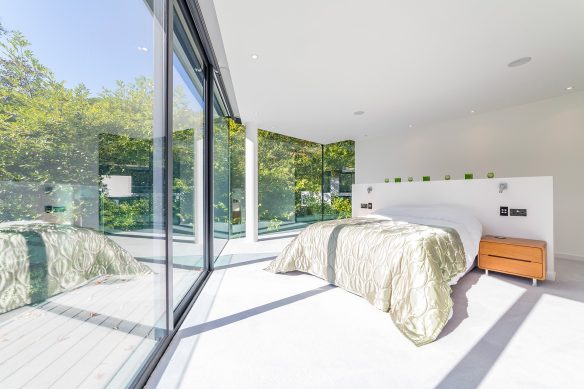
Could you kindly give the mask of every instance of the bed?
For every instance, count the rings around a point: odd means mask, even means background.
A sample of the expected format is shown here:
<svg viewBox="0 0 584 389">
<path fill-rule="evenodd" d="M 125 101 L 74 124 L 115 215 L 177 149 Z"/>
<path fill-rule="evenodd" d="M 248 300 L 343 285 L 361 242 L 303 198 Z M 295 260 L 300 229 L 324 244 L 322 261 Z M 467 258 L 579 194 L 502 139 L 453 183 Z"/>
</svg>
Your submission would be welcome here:
<svg viewBox="0 0 584 389">
<path fill-rule="evenodd" d="M 0 223 L 0 314 L 28 304 L 35 304 L 59 293 L 78 287 L 99 276 L 106 275 L 135 276 L 152 273 L 150 268 L 139 262 L 128 252 L 101 233 L 86 228 L 34 221 L 30 222 L 21 221 Z"/>
<path fill-rule="evenodd" d="M 295 238 L 265 270 L 275 273 L 298 271 L 309 273 L 362 297 L 378 308 L 389 313 L 397 328 L 417 346 L 432 342 L 437 338 L 452 314 L 451 285 L 455 283 L 474 266 L 482 231 L 482 224 L 466 209 L 454 206 L 440 206 L 412 207 L 404 206 L 384 209 L 364 217 L 322 222 L 309 226 Z"/>
</svg>

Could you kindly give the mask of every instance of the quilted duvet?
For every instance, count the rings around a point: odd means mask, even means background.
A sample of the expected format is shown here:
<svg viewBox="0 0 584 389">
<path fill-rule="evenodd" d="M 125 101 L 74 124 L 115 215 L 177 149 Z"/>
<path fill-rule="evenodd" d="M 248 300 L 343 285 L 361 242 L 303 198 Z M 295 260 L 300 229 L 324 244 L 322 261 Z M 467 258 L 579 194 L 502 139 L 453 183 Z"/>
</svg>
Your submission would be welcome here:
<svg viewBox="0 0 584 389">
<path fill-rule="evenodd" d="M 49 297 L 81 285 L 97 276 L 104 275 L 134 275 L 151 273 L 150 269 L 136 260 L 126 251 L 104 235 L 92 230 L 73 226 L 44 223 L 9 223 L 0 225 L 0 314 L 28 304 L 41 302 Z"/>
<path fill-rule="evenodd" d="M 271 272 L 282 273 L 296 270 L 314 275 L 364 298 L 379 309 L 388 312 L 397 328 L 418 347 L 434 341 L 447 323 L 453 305 L 449 283 L 452 278 L 465 270 L 465 258 L 463 245 L 457 232 L 451 228 L 422 225 L 390 220 L 366 218 L 353 218 L 323 222 L 311 225 L 299 234 L 266 269 Z"/>
</svg>

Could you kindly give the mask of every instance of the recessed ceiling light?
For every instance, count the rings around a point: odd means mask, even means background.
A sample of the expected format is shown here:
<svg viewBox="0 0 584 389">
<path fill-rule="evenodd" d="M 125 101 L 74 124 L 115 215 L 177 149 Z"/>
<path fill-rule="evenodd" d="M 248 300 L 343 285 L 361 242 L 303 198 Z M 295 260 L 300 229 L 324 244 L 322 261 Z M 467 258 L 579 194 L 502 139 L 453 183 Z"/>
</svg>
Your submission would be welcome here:
<svg viewBox="0 0 584 389">
<path fill-rule="evenodd" d="M 509 65 L 506 66 L 511 67 L 516 67 L 524 65 L 528 63 L 532 60 L 532 57 L 523 57 L 518 59 L 517 59 L 507 64 Z"/>
<path fill-rule="evenodd" d="M 138 50 L 143 52 L 147 52 L 149 51 L 148 48 L 142 46 L 138 46 L 137 49 Z"/>
<path fill-rule="evenodd" d="M 353 114 L 357 116 L 363 115 L 365 112 L 361 110 L 357 110 L 359 111 L 355 111 Z"/>
<path fill-rule="evenodd" d="M 569 86 L 564 89 L 567 91 L 571 91 L 575 89 L 575 87 L 573 86 Z"/>
<path fill-rule="evenodd" d="M 409 124 L 409 128 L 413 128 L 413 124 Z"/>
<path fill-rule="evenodd" d="M 472 114 L 476 113 L 476 111 L 474 110 L 470 110 L 471 115 Z"/>
<path fill-rule="evenodd" d="M 256 60 L 260 57 L 256 54 L 252 54 L 251 57 L 252 59 Z"/>
</svg>

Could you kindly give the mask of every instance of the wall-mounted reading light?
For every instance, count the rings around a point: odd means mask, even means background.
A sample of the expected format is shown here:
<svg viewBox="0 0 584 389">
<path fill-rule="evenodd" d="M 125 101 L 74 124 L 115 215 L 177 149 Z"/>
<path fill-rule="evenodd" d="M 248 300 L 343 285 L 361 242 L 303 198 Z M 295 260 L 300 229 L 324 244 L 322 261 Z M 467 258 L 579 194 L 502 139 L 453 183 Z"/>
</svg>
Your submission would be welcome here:
<svg viewBox="0 0 584 389">
<path fill-rule="evenodd" d="M 508 184 L 506 183 L 501 182 L 500 184 L 499 182 L 499 193 L 504 193 L 502 192 L 508 189 Z"/>
<path fill-rule="evenodd" d="M 367 192 L 370 193 L 371 193 L 373 189 L 372 186 L 370 186 L 367 188 Z"/>
</svg>

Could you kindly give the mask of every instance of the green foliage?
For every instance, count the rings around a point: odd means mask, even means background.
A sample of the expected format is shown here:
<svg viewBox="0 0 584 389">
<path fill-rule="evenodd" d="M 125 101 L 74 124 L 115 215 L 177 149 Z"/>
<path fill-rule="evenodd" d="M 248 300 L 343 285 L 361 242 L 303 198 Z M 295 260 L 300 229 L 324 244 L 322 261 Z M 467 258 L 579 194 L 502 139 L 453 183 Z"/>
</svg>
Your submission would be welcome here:
<svg viewBox="0 0 584 389">
<path fill-rule="evenodd" d="M 214 209 L 214 218 L 213 218 L 215 222 L 228 223 L 229 223 L 228 211 L 229 211 L 227 204 L 220 202 L 215 201 L 213 205 Z"/>
<path fill-rule="evenodd" d="M 301 205 L 302 192 L 308 192 L 319 193 L 321 189 L 322 149 L 320 144 L 298 139 L 275 133 L 260 130 L 258 134 L 259 196 L 259 209 L 260 219 L 265 220 L 277 219 L 287 221 L 292 221 L 295 214 L 304 216 L 317 211 L 320 207 L 320 199 L 317 205 L 311 198 L 311 203 L 305 207 Z"/>
<path fill-rule="evenodd" d="M 228 134 L 229 138 L 228 142 L 230 163 L 229 170 L 230 168 L 230 180 L 231 188 L 239 188 L 244 190 L 245 186 L 245 126 L 238 124 L 230 118 L 227 122 L 228 128 Z"/>
<path fill-rule="evenodd" d="M 352 210 L 351 199 L 346 197 L 333 197 L 331 201 L 331 205 L 332 211 L 336 214 L 338 219 L 349 218 L 352 216 Z"/>
<path fill-rule="evenodd" d="M 147 225 L 150 222 L 148 218 L 150 205 L 148 199 L 143 198 L 130 201 L 116 201 L 102 195 L 101 199 L 103 224 L 107 230 L 119 230 L 126 231 L 134 229 L 141 226 Z"/>
<path fill-rule="evenodd" d="M 323 204 L 320 195 L 322 187 L 323 161 L 325 170 L 337 176 L 345 169 L 354 169 L 354 141 L 345 141 L 323 146 L 313 142 L 298 139 L 275 133 L 260 130 L 258 134 L 259 184 L 259 212 L 260 220 L 274 220 L 291 221 L 295 217 L 302 217 L 302 220 L 320 220 L 321 212 L 338 217 L 351 217 L 351 202 L 333 197 L 334 204 Z M 302 196 L 303 192 L 308 194 L 302 203 Z"/>
<path fill-rule="evenodd" d="M 324 145 L 324 168 L 325 172 L 338 172 L 345 168 L 354 168 L 355 164 L 355 145 L 354 141 L 348 140 L 335 143 Z"/>
<path fill-rule="evenodd" d="M 271 232 L 278 232 L 282 224 L 282 221 L 277 218 L 274 218 L 270 220 L 268 225 L 267 230 Z"/>
<path fill-rule="evenodd" d="M 0 182 L 0 222 L 11 221 L 25 219 L 35 219 L 39 214 L 38 206 L 34 202 L 37 192 L 37 185 L 29 183 L 21 183 L 18 186 L 10 182 Z"/>
<path fill-rule="evenodd" d="M 295 166 L 294 155 L 297 144 L 289 142 L 287 137 L 278 134 L 260 130 L 258 133 L 258 179 L 259 201 L 259 210 L 260 220 L 270 220 L 275 218 L 282 220 L 289 220 L 289 215 L 293 215 L 295 203 L 294 200 L 294 170 Z"/>
<path fill-rule="evenodd" d="M 52 73 L 38 62 L 29 48 L 29 42 L 19 33 L 1 29 L 0 34 L 0 112 L 0 181 L 52 182 L 86 184 L 94 182 L 95 177 L 90 174 L 97 158 L 96 139 L 97 132 L 89 131 L 99 112 L 92 109 L 88 90 L 82 85 L 72 89 L 65 88 L 63 84 L 56 81 Z"/>
<path fill-rule="evenodd" d="M 58 188 L 60 192 L 79 190 L 80 186 L 104 190 L 100 177 L 110 175 L 130 175 L 141 196 L 122 203 L 109 199 L 100 202 L 104 228 L 129 229 L 147 223 L 151 211 L 147 197 L 151 196 L 154 170 L 162 162 L 152 159 L 157 150 L 160 155 L 163 145 L 154 143 L 153 119 L 154 91 L 153 80 L 141 76 L 132 83 L 118 81 L 114 89 L 104 89 L 93 98 L 83 84 L 69 89 L 56 80 L 52 72 L 38 61 L 30 48 L 30 44 L 18 31 L 9 31 L 0 27 L 0 220 L 37 219 L 43 211 L 39 209 L 39 199 L 46 184 Z M 189 109 L 184 91 L 175 87 L 173 102 L 175 171 L 182 174 L 174 178 L 174 189 L 178 196 L 173 211 L 182 218 L 192 218 L 192 209 L 179 209 L 180 200 L 188 204 L 194 188 L 193 172 L 195 128 L 202 128 L 202 115 L 196 115 Z M 78 194 L 71 192 L 66 214 L 55 214 L 59 221 L 74 221 L 86 214 L 97 214 L 96 205 L 89 205 L 78 199 Z"/>
<path fill-rule="evenodd" d="M 230 158 L 229 154 L 230 150 L 229 130 L 230 124 L 228 119 L 215 113 L 213 137 L 213 191 L 214 219 L 216 222 L 229 223 L 230 216 L 229 213 L 229 204 L 231 200 L 230 185 Z"/>
<path fill-rule="evenodd" d="M 118 81 L 114 87 L 93 94 L 82 84 L 69 88 L 36 58 L 24 36 L 18 32 L 6 30 L 0 24 L 0 221 L 38 218 L 42 211 L 38 208 L 45 186 L 59 187 L 59 201 L 68 201 L 66 213 L 54 217 L 73 221 L 99 213 L 104 228 L 126 230 L 143 227 L 151 222 L 153 177 L 163 168 L 163 144 L 152 139 L 161 139 L 154 129 L 154 83 L 150 78 L 140 77 L 133 82 Z M 259 212 L 261 220 L 267 220 L 271 229 L 279 229 L 283 221 L 291 221 L 298 216 L 318 219 L 324 207 L 326 213 L 340 217 L 350 217 L 350 200 L 333 197 L 331 204 L 322 204 L 321 199 L 324 149 L 324 172 L 337 172 L 354 167 L 354 142 L 346 141 L 324 146 L 311 142 L 259 130 Z M 185 91 L 178 87 L 173 90 L 173 216 L 180 222 L 192 223 L 194 216 L 196 142 L 202 138 L 203 118 L 202 112 L 193 112 Z M 231 222 L 229 212 L 234 189 L 243 194 L 245 182 L 245 127 L 221 116 L 214 115 L 214 219 L 219 222 Z M 110 175 L 132 175 L 134 198 L 123 200 L 110 199 L 101 177 Z M 95 191 L 95 200 L 84 200 L 81 187 Z M 302 205 L 303 192 L 310 194 Z"/>
<path fill-rule="evenodd" d="M 305 197 L 305 203 L 304 207 L 300 202 L 297 202 L 296 207 L 296 214 L 304 216 L 320 216 L 322 212 L 322 200 L 319 192 L 313 195 Z"/>
</svg>

